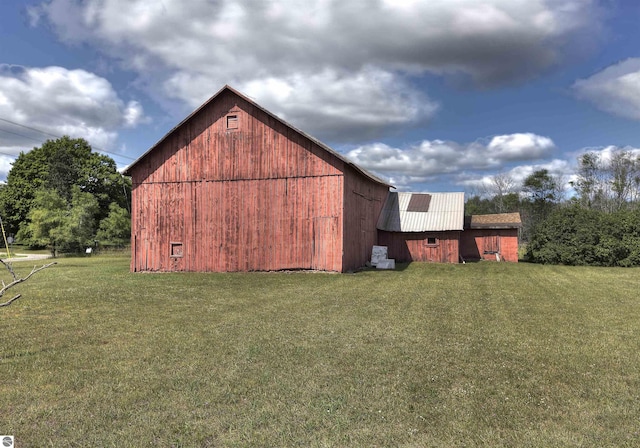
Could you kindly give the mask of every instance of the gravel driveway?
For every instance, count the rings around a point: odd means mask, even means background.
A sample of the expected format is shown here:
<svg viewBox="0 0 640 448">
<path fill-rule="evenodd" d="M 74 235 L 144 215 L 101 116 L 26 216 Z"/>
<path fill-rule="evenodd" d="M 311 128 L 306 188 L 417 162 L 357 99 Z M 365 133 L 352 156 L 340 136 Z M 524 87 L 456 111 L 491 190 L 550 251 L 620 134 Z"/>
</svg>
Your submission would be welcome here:
<svg viewBox="0 0 640 448">
<path fill-rule="evenodd" d="M 3 261 L 7 262 L 12 261 L 10 262 L 27 261 L 36 261 L 51 258 L 51 254 L 17 254 L 11 258 L 5 257 L 0 257 Z"/>
</svg>

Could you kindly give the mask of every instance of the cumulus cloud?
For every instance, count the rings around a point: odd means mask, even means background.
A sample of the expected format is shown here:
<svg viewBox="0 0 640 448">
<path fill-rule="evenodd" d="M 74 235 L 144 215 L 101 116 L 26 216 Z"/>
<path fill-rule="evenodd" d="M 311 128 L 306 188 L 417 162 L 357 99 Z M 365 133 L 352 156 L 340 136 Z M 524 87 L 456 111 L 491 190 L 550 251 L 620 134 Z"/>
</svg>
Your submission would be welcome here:
<svg viewBox="0 0 640 448">
<path fill-rule="evenodd" d="M 588 78 L 576 81 L 572 87 L 578 98 L 591 102 L 598 108 L 606 112 L 635 120 L 640 120 L 640 58 L 629 58 L 617 64 L 610 66 Z"/>
<path fill-rule="evenodd" d="M 526 164 L 513 166 L 503 171 L 497 172 L 492 172 L 484 174 L 475 172 L 464 172 L 457 176 L 456 183 L 467 190 L 481 193 L 485 191 L 491 191 L 494 184 L 494 177 L 499 174 L 508 177 L 513 183 L 516 190 L 524 183 L 525 179 L 536 171 L 544 169 L 548 171 L 551 175 L 563 181 L 566 190 L 569 186 L 569 182 L 575 178 L 575 171 L 576 165 L 574 161 L 562 159 L 553 159 L 542 163 Z"/>
<path fill-rule="evenodd" d="M 611 145 L 603 147 L 591 151 L 597 153 L 602 161 L 606 162 L 610 162 L 612 159 L 614 154 L 622 152 L 625 152 L 634 157 L 640 160 L 640 148 L 636 148 L 631 146 L 622 146 Z"/>
<path fill-rule="evenodd" d="M 345 141 L 378 137 L 391 129 L 410 125 L 416 122 L 424 122 L 430 119 L 438 108 L 438 104 L 428 98 L 425 94 L 413 91 L 411 87 L 391 73 L 371 68 L 366 68 L 359 72 L 353 73 L 337 73 L 331 70 L 327 70 L 309 77 L 294 75 L 279 79 L 271 78 L 259 81 L 250 81 L 241 85 L 241 90 L 249 96 L 258 98 L 266 108 L 283 110 L 282 117 L 302 129 L 312 129 L 327 139 L 340 139 Z"/>
<path fill-rule="evenodd" d="M 507 166 L 512 166 L 515 162 L 540 160 L 550 155 L 556 146 L 550 138 L 530 133 L 517 133 L 513 134 L 495 136 L 491 138 L 463 144 L 451 141 L 435 140 L 425 140 L 418 144 L 405 148 L 397 148 L 381 143 L 376 143 L 355 148 L 347 152 L 347 156 L 358 164 L 390 180 L 402 188 L 407 185 L 437 180 L 446 177 L 451 180 L 451 184 L 468 185 L 470 179 L 481 179 L 486 172 L 500 170 Z"/>
<path fill-rule="evenodd" d="M 297 127 L 325 140 L 344 142 L 377 138 L 387 132 L 412 126 L 417 123 L 424 124 L 430 120 L 439 108 L 439 104 L 423 93 L 414 89 L 401 77 L 395 74 L 371 67 L 366 67 L 357 72 L 339 72 L 329 69 L 306 76 L 295 73 L 280 77 L 268 77 L 260 80 L 252 79 L 233 86 L 268 109 Z M 180 73 L 166 81 L 163 89 L 168 96 L 176 94 L 189 101 L 190 106 L 196 108 L 205 97 L 211 96 L 209 76 Z"/>
<path fill-rule="evenodd" d="M 569 45 L 573 51 L 582 44 L 585 33 L 597 34 L 598 13 L 597 0 L 512 0 L 403 2 L 387 1 L 335 2 L 326 0 L 263 2 L 236 0 L 213 2 L 206 0 L 50 0 L 29 9 L 33 25 L 47 21 L 62 39 L 71 42 L 91 42 L 138 74 L 151 91 L 197 105 L 225 84 L 250 90 L 261 104 L 267 102 L 274 112 L 288 117 L 299 116 L 306 130 L 323 138 L 331 130 L 330 138 L 349 137 L 355 133 L 370 136 L 393 127 L 425 123 L 435 111 L 437 104 L 422 95 L 409 81 L 413 75 L 432 74 L 467 78 L 480 85 L 497 85 L 531 78 L 561 62 Z"/>
<path fill-rule="evenodd" d="M 55 66 L 40 68 L 0 65 L 0 117 L 4 118 L 0 146 L 3 152 L 12 154 L 33 146 L 47 138 L 63 135 L 84 138 L 97 147 L 105 148 L 110 147 L 117 137 L 117 130 L 122 127 L 132 127 L 147 119 L 139 103 L 132 101 L 127 104 L 120 98 L 107 80 L 85 70 L 70 70 Z"/>
<path fill-rule="evenodd" d="M 515 133 L 515 134 L 495 136 L 491 140 L 487 146 L 487 149 L 493 159 L 501 161 L 525 160 L 537 159 L 546 156 L 555 146 L 553 142 L 550 138 L 537 135 L 530 133 Z"/>
<path fill-rule="evenodd" d="M 592 153 L 596 155 L 600 161 L 606 163 L 610 162 L 616 153 L 625 152 L 629 153 L 633 157 L 640 158 L 640 148 L 629 146 L 608 145 L 606 146 L 588 147 L 582 148 L 574 153 L 575 159 L 578 160 L 583 155 L 587 153 Z"/>
<path fill-rule="evenodd" d="M 563 186 L 566 192 L 570 195 L 574 193 L 571 183 L 577 180 L 578 163 L 577 163 L 578 157 L 588 152 L 594 153 L 603 163 L 607 163 L 611 161 L 614 154 L 622 152 L 627 152 L 633 157 L 640 157 L 640 148 L 625 146 L 608 145 L 601 147 L 591 147 L 583 148 L 573 153 L 568 153 L 566 159 L 561 159 L 555 158 L 538 163 L 518 165 L 508 168 L 504 173 L 518 185 L 522 185 L 525 179 L 534 172 L 541 169 L 546 169 L 552 175 L 563 182 Z M 493 173 L 480 177 L 476 174 L 470 173 L 467 175 L 462 174 L 458 180 L 459 184 L 478 191 L 484 191 L 491 186 Z"/>
</svg>

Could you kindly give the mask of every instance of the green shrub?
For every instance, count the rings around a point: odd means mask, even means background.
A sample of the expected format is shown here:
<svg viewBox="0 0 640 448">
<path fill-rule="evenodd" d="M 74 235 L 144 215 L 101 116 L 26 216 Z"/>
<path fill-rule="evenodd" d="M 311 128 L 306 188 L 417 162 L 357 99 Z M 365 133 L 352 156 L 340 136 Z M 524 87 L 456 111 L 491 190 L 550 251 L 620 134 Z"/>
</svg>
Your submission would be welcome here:
<svg viewBox="0 0 640 448">
<path fill-rule="evenodd" d="M 545 220 L 535 227 L 527 251 L 526 257 L 529 261 L 546 264 L 609 266 L 640 266 L 640 210 L 631 211 L 627 210 L 610 213 L 583 208 L 577 205 L 557 209 Z"/>
</svg>

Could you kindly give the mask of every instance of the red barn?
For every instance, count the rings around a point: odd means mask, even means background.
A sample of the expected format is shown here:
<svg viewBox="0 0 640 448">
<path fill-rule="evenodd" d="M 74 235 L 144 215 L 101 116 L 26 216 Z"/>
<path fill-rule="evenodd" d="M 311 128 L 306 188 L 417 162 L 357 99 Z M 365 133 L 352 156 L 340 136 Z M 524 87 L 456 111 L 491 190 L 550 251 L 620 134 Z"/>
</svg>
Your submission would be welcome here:
<svg viewBox="0 0 640 448">
<path fill-rule="evenodd" d="M 521 226 L 520 213 L 512 213 L 477 215 L 466 217 L 465 229 L 461 239 L 461 254 L 464 259 L 472 260 L 485 259 L 483 260 L 518 262 L 518 233 Z"/>
<path fill-rule="evenodd" d="M 311 269 L 343 272 L 363 266 L 369 258 L 372 246 L 377 243 L 376 223 L 390 186 L 315 139 L 293 127 L 232 88 L 225 86 L 166 135 L 124 172 L 132 178 L 132 271 L 264 271 L 294 269 Z"/>
</svg>

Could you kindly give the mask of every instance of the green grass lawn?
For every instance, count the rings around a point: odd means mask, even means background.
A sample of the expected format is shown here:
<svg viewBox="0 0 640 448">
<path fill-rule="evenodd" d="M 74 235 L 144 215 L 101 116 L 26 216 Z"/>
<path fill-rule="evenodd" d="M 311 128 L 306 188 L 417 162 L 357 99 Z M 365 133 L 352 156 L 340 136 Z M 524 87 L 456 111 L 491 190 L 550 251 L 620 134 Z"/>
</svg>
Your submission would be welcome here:
<svg viewBox="0 0 640 448">
<path fill-rule="evenodd" d="M 66 258 L 6 294 L 23 293 L 23 297 L 0 311 L 0 434 L 14 434 L 17 447 L 207 447 L 212 446 L 399 447 L 495 447 L 636 446 L 640 445 L 640 270 L 562 267 L 487 262 L 462 265 L 412 264 L 400 271 L 369 271 L 351 275 L 296 273 L 203 274 L 130 274 L 127 257 Z M 15 262 L 17 272 L 27 274 L 34 264 Z"/>
</svg>

